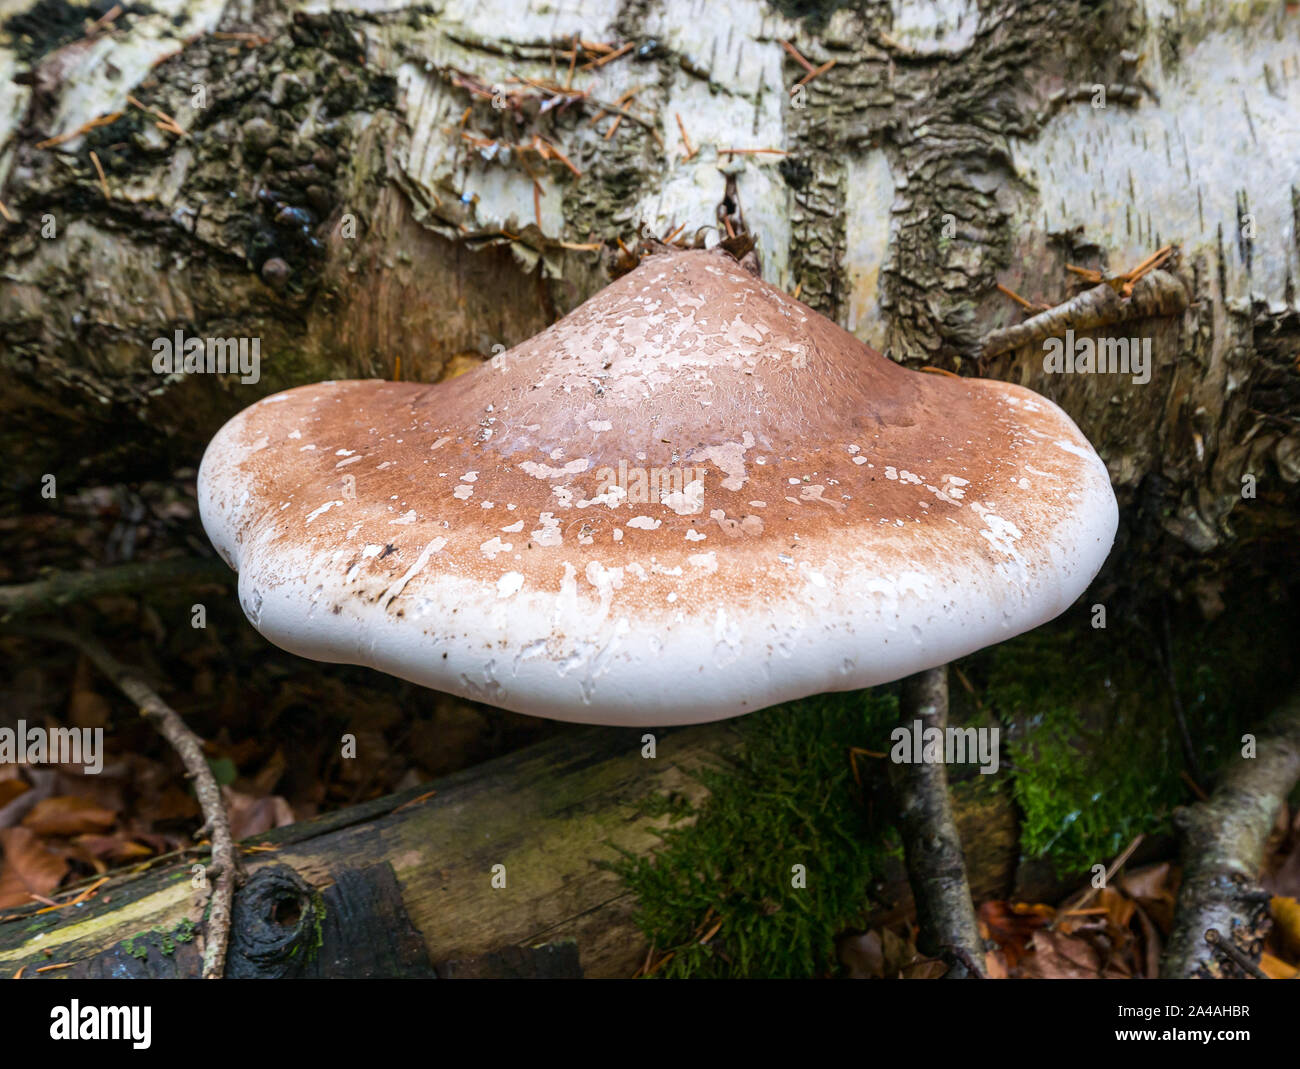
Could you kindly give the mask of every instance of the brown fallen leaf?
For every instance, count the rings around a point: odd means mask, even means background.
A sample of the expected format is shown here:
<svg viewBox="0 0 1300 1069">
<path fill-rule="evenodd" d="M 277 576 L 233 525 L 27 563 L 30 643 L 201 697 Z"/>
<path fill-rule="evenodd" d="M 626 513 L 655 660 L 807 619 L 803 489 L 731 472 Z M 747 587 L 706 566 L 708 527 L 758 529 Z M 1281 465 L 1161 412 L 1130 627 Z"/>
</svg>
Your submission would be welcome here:
<svg viewBox="0 0 1300 1069">
<path fill-rule="evenodd" d="M 1122 892 L 1139 903 L 1163 933 L 1167 934 L 1171 929 L 1173 915 L 1180 874 L 1179 870 L 1168 862 L 1162 862 L 1124 873 L 1119 880 L 1119 887 Z"/>
<path fill-rule="evenodd" d="M 1044 929 L 1034 932 L 1030 945 L 1031 953 L 1023 959 L 1018 975 L 1025 978 L 1053 979 L 1064 978 L 1092 979 L 1107 978 L 1126 978 L 1130 975 L 1118 962 L 1110 961 L 1103 968 L 1101 955 L 1094 944 L 1085 937 L 1067 935 L 1058 931 Z"/>
<path fill-rule="evenodd" d="M 1107 887 L 1102 890 L 1099 896 L 1099 904 L 1105 907 L 1107 911 L 1107 920 L 1112 933 L 1116 934 L 1127 931 L 1134 915 L 1136 904 L 1133 899 L 1111 887 Z"/>
<path fill-rule="evenodd" d="M 927 959 L 913 962 L 902 969 L 899 974 L 902 979 L 941 979 L 949 970 L 949 966 L 945 961 L 937 959 Z"/>
<path fill-rule="evenodd" d="M 257 798 L 223 786 L 222 793 L 229 816 L 232 836 L 237 841 L 261 834 L 271 829 L 294 823 L 296 818 L 284 797 L 274 796 Z"/>
<path fill-rule="evenodd" d="M 14 777 L 0 780 L 0 809 L 15 798 L 29 790 L 29 784 L 22 779 Z"/>
<path fill-rule="evenodd" d="M 54 796 L 65 795 L 80 798 L 100 808 L 119 813 L 125 808 L 125 798 L 128 785 L 129 769 L 125 766 L 115 768 L 107 762 L 102 772 L 95 775 L 86 775 L 78 766 L 57 766 Z"/>
<path fill-rule="evenodd" d="M 87 834 L 77 836 L 73 845 L 83 851 L 85 856 L 90 859 L 106 858 L 113 861 L 124 862 L 155 855 L 156 850 L 120 833 L 115 835 L 105 835 Z"/>
<path fill-rule="evenodd" d="M 1119 882 L 1121 889 L 1132 898 L 1154 900 L 1164 898 L 1170 894 L 1170 881 L 1171 867 L 1169 862 L 1161 862 L 1125 872 L 1121 875 Z"/>
<path fill-rule="evenodd" d="M 912 935 L 905 938 L 886 926 L 881 932 L 884 961 L 884 977 L 900 977 L 905 969 L 917 960 L 918 955 Z"/>
<path fill-rule="evenodd" d="M 1300 807 L 1292 817 L 1288 834 L 1278 843 L 1278 847 L 1265 861 L 1262 885 L 1273 894 L 1286 897 L 1300 898 Z"/>
<path fill-rule="evenodd" d="M 1163 951 L 1163 941 L 1155 924 L 1141 905 L 1135 902 L 1135 908 L 1142 932 L 1140 948 L 1136 951 L 1136 959 L 1143 975 L 1148 979 L 1157 979 L 1159 975 L 1159 964 Z"/>
<path fill-rule="evenodd" d="M 1300 967 L 1291 965 L 1264 950 L 1261 955 L 1260 964 L 1261 969 L 1270 979 L 1294 979 L 1300 972 Z"/>
<path fill-rule="evenodd" d="M 150 823 L 156 824 L 166 821 L 180 821 L 196 819 L 201 815 L 201 809 L 193 794 L 174 784 L 167 784 L 160 791 L 142 797 L 137 811 L 148 814 Z"/>
<path fill-rule="evenodd" d="M 0 850 L 3 854 L 3 864 L 0 868 L 0 909 L 29 904 L 34 895 L 47 896 L 56 889 L 68 871 L 67 862 L 47 849 L 34 832 L 24 827 L 0 829 Z"/>
<path fill-rule="evenodd" d="M 843 937 L 839 942 L 838 956 L 841 963 L 845 968 L 847 977 L 853 979 L 878 979 L 884 977 L 884 954 L 880 932 L 874 931 L 859 933 Z"/>
<path fill-rule="evenodd" d="M 100 831 L 110 828 L 116 821 L 116 814 L 83 797 L 68 795 L 60 795 L 40 801 L 23 819 L 22 826 L 41 836 L 68 836 Z"/>
<path fill-rule="evenodd" d="M 20 794 L 5 805 L 0 806 L 0 829 L 18 825 L 31 809 L 40 801 L 58 793 L 57 786 L 58 774 L 55 770 L 29 766 L 25 771 L 25 778 L 30 785 L 30 789 Z"/>
<path fill-rule="evenodd" d="M 1300 956 L 1300 901 L 1292 897 L 1274 896 L 1269 903 L 1277 934 L 1285 950 L 1293 956 Z"/>
<path fill-rule="evenodd" d="M 982 903 L 978 910 L 978 919 L 984 938 L 993 940 L 1002 952 L 1008 969 L 1014 969 L 1020 959 L 1026 953 L 1029 940 L 1033 933 L 1051 923 L 1055 916 L 1055 911 L 1051 906 L 994 900 Z"/>
<path fill-rule="evenodd" d="M 256 796 L 264 796 L 270 794 L 284 773 L 287 762 L 282 748 L 277 748 L 265 765 L 251 780 L 251 793 Z"/>
<path fill-rule="evenodd" d="M 946 963 L 925 958 L 918 953 L 908 928 L 906 935 L 901 935 L 892 928 L 887 926 L 864 933 L 855 933 L 842 937 L 838 944 L 838 953 L 848 978 L 863 979 L 897 978 L 926 979 L 941 975 L 947 971 Z"/>
</svg>

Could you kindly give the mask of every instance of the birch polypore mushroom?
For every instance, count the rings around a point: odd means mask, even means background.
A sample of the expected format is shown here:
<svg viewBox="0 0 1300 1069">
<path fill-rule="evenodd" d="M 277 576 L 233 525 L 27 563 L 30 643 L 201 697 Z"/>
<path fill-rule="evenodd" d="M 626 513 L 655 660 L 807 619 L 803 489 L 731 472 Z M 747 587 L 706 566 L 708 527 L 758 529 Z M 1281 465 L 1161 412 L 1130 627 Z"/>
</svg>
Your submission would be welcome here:
<svg viewBox="0 0 1300 1069">
<path fill-rule="evenodd" d="M 253 625 L 272 642 L 307 658 L 369 666 L 418 683 L 523 713 L 591 723 L 657 725 L 724 719 L 808 694 L 880 684 L 935 666 L 1044 623 L 1068 607 L 1099 569 L 1112 543 L 1118 514 L 1105 467 L 1072 421 L 1051 402 L 1015 384 L 913 373 L 880 356 L 829 320 L 745 271 L 723 251 L 656 254 L 548 329 L 465 375 L 439 385 L 345 380 L 300 387 L 261 400 L 233 418 L 210 443 L 199 474 L 200 512 L 210 539 L 239 576 L 240 602 Z"/>
</svg>

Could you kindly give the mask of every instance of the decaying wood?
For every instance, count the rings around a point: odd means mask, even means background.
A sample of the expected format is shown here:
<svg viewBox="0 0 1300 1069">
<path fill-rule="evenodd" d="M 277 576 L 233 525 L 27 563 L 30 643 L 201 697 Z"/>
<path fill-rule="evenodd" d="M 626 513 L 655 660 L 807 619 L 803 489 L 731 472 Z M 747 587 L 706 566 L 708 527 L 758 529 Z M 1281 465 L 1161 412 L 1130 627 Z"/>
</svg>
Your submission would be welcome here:
<svg viewBox="0 0 1300 1069">
<path fill-rule="evenodd" d="M 1257 965 L 1269 923 L 1269 894 L 1258 884 L 1265 842 L 1287 797 L 1300 779 L 1300 693 L 1295 693 L 1259 732 L 1255 756 L 1238 755 L 1230 764 L 1209 800 L 1176 812 L 1175 821 L 1183 840 L 1184 874 L 1176 909 L 1174 926 L 1161 966 L 1162 977 L 1216 977 L 1241 975 L 1240 956 Z"/>
<path fill-rule="evenodd" d="M 106 595 L 142 594 L 154 590 L 184 584 L 197 587 L 207 584 L 231 585 L 234 578 L 226 565 L 216 557 L 180 557 L 107 566 L 84 572 L 59 572 L 31 582 L 0 587 L 0 623 L 23 615 L 51 613 L 74 603 Z"/>
<path fill-rule="evenodd" d="M 688 773 L 735 745 L 734 731 L 725 724 L 661 737 L 656 759 L 643 759 L 640 732 L 582 730 L 403 793 L 278 830 L 243 846 L 251 884 L 266 866 L 286 867 L 315 891 L 325 893 L 349 873 L 387 904 L 373 925 L 338 931 L 319 956 L 339 963 L 337 975 L 363 968 L 382 930 L 409 925 L 420 934 L 417 956 L 395 950 L 384 967 L 404 976 L 424 965 L 474 960 L 502 948 L 576 940 L 587 975 L 630 975 L 642 955 L 631 918 L 633 902 L 617 877 L 599 866 L 618 857 L 617 847 L 641 854 L 657 843 L 662 820 L 646 818 L 640 809 L 650 796 L 669 791 L 698 800 L 704 792 Z M 184 919 L 201 925 L 206 895 L 191 888 L 192 856 L 107 884 L 86 907 L 0 923 L 0 974 L 11 975 L 22 963 L 79 962 L 61 975 L 98 974 L 107 959 L 135 969 L 198 969 L 152 952 L 139 966 L 130 953 L 150 931 L 172 932 Z M 381 891 L 388 871 L 401 894 Z"/>
<path fill-rule="evenodd" d="M 300 967 L 311 975 L 506 975 L 578 969 L 587 977 L 629 977 L 642 965 L 648 949 L 635 922 L 636 899 L 617 875 L 602 866 L 623 851 L 642 857 L 659 844 L 666 818 L 646 816 L 647 802 L 669 793 L 700 803 L 707 793 L 693 773 L 734 753 L 740 741 L 733 725 L 723 723 L 662 733 L 654 760 L 642 758 L 641 731 L 580 729 L 435 782 L 269 833 L 242 847 L 250 885 L 262 888 L 268 866 L 282 870 L 261 901 L 283 901 L 281 923 L 296 935 L 254 925 L 250 942 L 237 919 L 232 932 L 231 969 L 283 976 Z M 36 914 L 35 907 L 0 925 L 0 975 L 11 975 L 22 965 L 74 962 L 57 975 L 198 975 L 198 954 L 173 934 L 185 919 L 201 926 L 204 895 L 191 888 L 191 867 L 199 858 L 187 855 L 117 876 L 79 908 Z M 954 790 L 956 816 L 973 862 L 972 882 L 986 895 L 1006 893 L 1018 855 L 1013 808 L 1005 793 L 992 796 L 961 783 Z M 307 958 L 290 954 L 292 939 L 321 944 Z M 906 885 L 890 882 L 883 891 L 906 896 Z M 503 865 L 504 887 L 492 886 L 496 865 Z"/>
<path fill-rule="evenodd" d="M 978 931 L 961 838 L 954 813 L 945 763 L 890 762 L 889 773 L 909 880 L 917 908 L 919 951 L 950 961 L 949 978 L 983 978 L 984 947 Z M 942 738 L 948 723 L 948 694 L 946 665 L 910 676 L 903 681 L 899 704 L 901 726 L 908 732 L 937 730 Z"/>
</svg>

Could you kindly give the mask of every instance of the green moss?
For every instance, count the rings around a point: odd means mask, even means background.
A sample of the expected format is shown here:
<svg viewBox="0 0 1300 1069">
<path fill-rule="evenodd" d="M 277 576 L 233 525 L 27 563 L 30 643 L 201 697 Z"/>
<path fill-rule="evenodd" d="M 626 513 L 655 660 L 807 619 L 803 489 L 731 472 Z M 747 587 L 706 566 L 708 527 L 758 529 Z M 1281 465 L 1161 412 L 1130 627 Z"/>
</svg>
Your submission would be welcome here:
<svg viewBox="0 0 1300 1069">
<path fill-rule="evenodd" d="M 665 830 L 663 847 L 648 859 L 629 856 L 615 866 L 640 897 L 640 928 L 659 951 L 676 950 L 656 976 L 779 977 L 820 975 L 834 968 L 834 936 L 863 915 L 870 904 L 866 891 L 882 852 L 872 847 L 850 765 L 849 748 L 879 735 L 897 717 L 895 699 L 882 693 L 852 692 L 819 696 L 754 714 L 738 723 L 746 742 L 735 762 L 701 773 L 711 797 L 698 813 L 680 799 L 664 800 L 657 811 L 676 820 Z M 722 925 L 706 945 L 700 945 L 699 937 L 720 920 Z M 805 887 L 793 886 L 797 864 L 806 871 Z M 687 814 L 697 818 L 690 825 L 680 823 Z"/>
<path fill-rule="evenodd" d="M 155 949 L 164 955 L 170 956 L 175 953 L 178 943 L 187 943 L 192 942 L 197 931 L 196 926 L 187 919 L 182 919 L 169 931 L 159 927 L 140 932 L 123 940 L 120 945 L 125 953 L 142 961 L 146 960 L 150 949 Z"/>
<path fill-rule="evenodd" d="M 1183 792 L 1177 788 L 1178 742 L 1154 724 L 1150 678 L 1131 678 L 1127 664 L 1085 664 L 1051 636 L 1030 635 L 1007 644 L 996 652 L 988 698 L 1005 722 L 1014 796 L 1022 812 L 1021 845 L 1027 857 L 1049 856 L 1059 871 L 1079 870 L 1114 855 L 1140 830 L 1156 830 Z"/>
<path fill-rule="evenodd" d="M 1093 631 L 1086 620 L 1069 619 L 998 646 L 978 661 L 970 675 L 987 674 L 985 700 L 1005 725 L 1004 750 L 1012 765 L 1012 785 L 1022 814 L 1021 845 L 1026 857 L 1046 857 L 1062 876 L 1111 859 L 1138 833 L 1166 833 L 1173 808 L 1192 800 L 1184 774 L 1187 769 L 1170 686 L 1163 665 L 1163 630 L 1157 626 L 1155 637 L 1135 625 Z M 1203 776 L 1210 777 L 1240 744 L 1240 735 L 1265 714 L 1277 697 L 1278 665 L 1287 662 L 1288 621 L 1264 622 L 1256 605 L 1249 620 L 1227 618 L 1212 624 L 1174 622 L 1170 646 L 1187 729 Z"/>
<path fill-rule="evenodd" d="M 312 942 L 307 952 L 306 960 L 310 962 L 315 960 L 320 949 L 323 945 L 323 923 L 326 913 L 323 897 L 319 891 L 314 891 L 312 895 L 312 914 L 314 929 Z"/>
<path fill-rule="evenodd" d="M 851 746 L 882 750 L 897 718 L 896 699 L 883 689 L 815 697 L 748 716 L 737 723 L 745 744 L 734 762 L 700 775 L 711 794 L 697 811 L 678 796 L 658 798 L 650 814 L 670 819 L 662 846 L 649 858 L 627 857 L 615 866 L 639 898 L 639 925 L 659 954 L 673 951 L 656 976 L 814 976 L 834 969 L 834 937 L 865 917 L 872 879 L 899 849 L 888 829 L 868 827 L 847 757 Z M 1157 616 L 1153 636 L 1136 623 L 1093 631 L 1086 614 L 1072 616 L 958 663 L 974 694 L 952 674 L 952 722 L 987 723 L 993 715 L 1003 724 L 1001 773 L 975 779 L 978 789 L 1011 789 L 1021 813 L 1021 850 L 1026 857 L 1049 859 L 1062 876 L 1113 858 L 1136 834 L 1166 831 L 1173 807 L 1192 801 L 1169 685 L 1162 668 L 1163 630 Z M 1288 686 L 1297 622 L 1283 611 L 1254 603 L 1211 624 L 1172 619 L 1171 647 L 1177 688 L 1205 782 L 1239 746 L 1242 732 L 1259 723 Z M 792 865 L 806 865 L 807 889 L 791 886 Z M 720 921 L 721 927 L 703 947 L 698 939 Z M 869 758 L 863 770 L 880 774 Z"/>
<path fill-rule="evenodd" d="M 138 933 L 137 935 L 126 938 L 122 941 L 121 946 L 125 953 L 142 961 L 146 959 L 148 955 L 148 947 L 141 941 L 148 933 Z"/>
</svg>

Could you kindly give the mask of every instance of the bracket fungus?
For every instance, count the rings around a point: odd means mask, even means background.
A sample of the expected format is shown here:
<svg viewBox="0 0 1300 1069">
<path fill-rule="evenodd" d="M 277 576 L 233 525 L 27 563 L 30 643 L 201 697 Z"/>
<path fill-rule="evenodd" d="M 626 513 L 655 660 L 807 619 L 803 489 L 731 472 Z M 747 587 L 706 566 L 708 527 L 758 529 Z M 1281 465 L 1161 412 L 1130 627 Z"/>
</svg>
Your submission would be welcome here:
<svg viewBox="0 0 1300 1069">
<path fill-rule="evenodd" d="M 1118 510 L 1104 465 L 1069 417 L 1042 396 L 1004 382 L 914 373 L 881 356 L 826 318 L 752 275 L 722 250 L 655 254 L 546 330 L 463 376 L 435 385 L 381 381 L 329 381 L 268 396 L 232 418 L 209 444 L 199 474 L 200 515 L 212 543 L 239 575 L 239 599 L 251 623 L 272 642 L 305 658 L 366 665 L 418 683 L 523 713 L 590 723 L 656 726 L 722 719 L 814 693 L 876 685 L 934 667 L 1042 624 L 1070 606 L 1100 569 L 1114 538 Z"/>
</svg>

